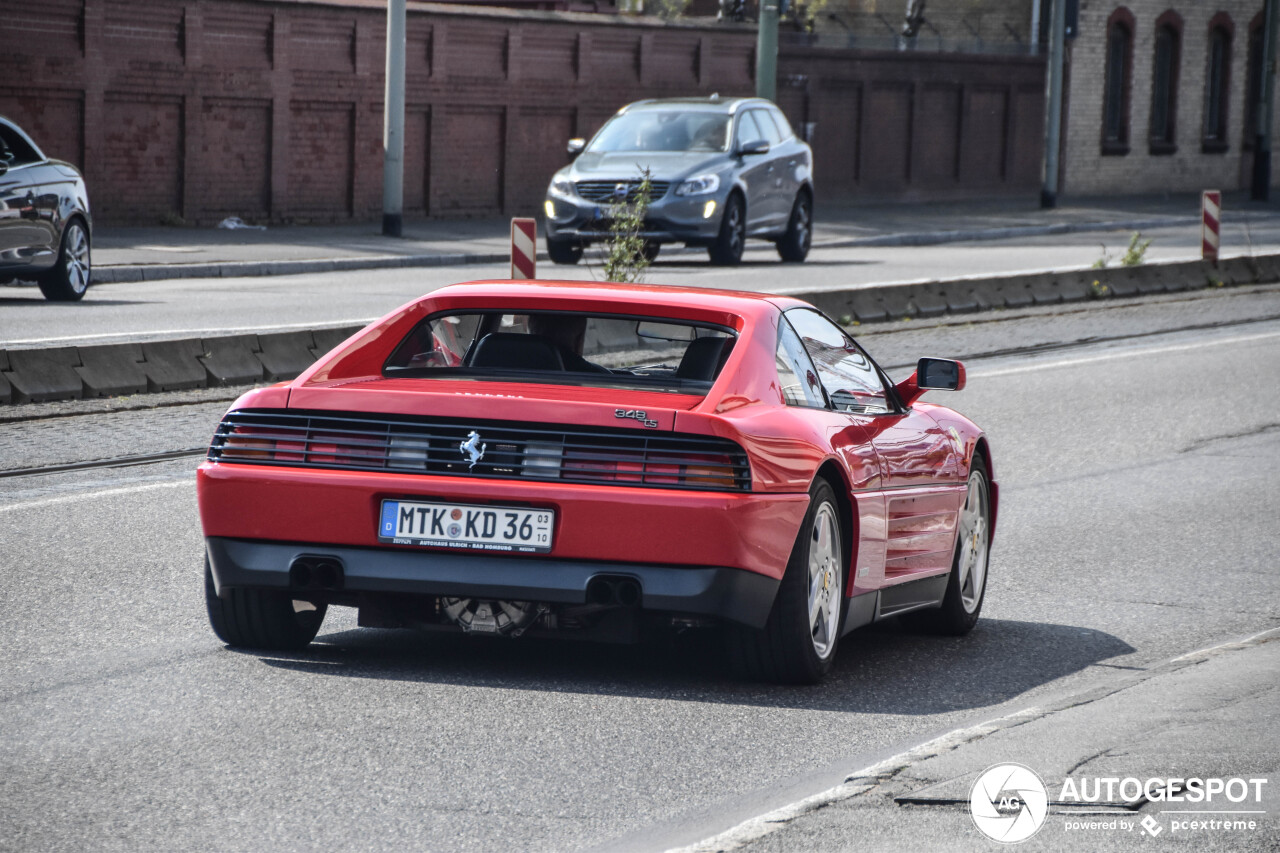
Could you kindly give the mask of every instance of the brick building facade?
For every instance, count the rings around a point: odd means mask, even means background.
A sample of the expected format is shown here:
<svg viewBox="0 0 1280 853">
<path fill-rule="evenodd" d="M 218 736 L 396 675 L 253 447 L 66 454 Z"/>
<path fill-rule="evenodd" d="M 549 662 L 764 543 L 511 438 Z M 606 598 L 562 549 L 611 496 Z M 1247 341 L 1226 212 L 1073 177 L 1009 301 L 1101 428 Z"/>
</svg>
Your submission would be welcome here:
<svg viewBox="0 0 1280 853">
<path fill-rule="evenodd" d="M 375 220 L 381 213 L 385 0 L 43 0 L 8 5 L 0 23 L 0 110 L 28 130 L 47 152 L 82 166 L 99 223 L 214 222 L 230 214 L 261 222 Z M 551 173 L 566 162 L 565 140 L 594 132 L 621 105 L 644 97 L 752 94 L 756 34 L 752 26 L 675 23 L 624 16 L 468 8 L 410 1 L 407 28 L 405 212 L 434 217 L 537 214 Z M 820 204 L 835 197 L 926 198 L 1036 193 L 1042 145 L 1044 62 L 1036 57 L 853 51 L 794 45 L 779 55 L 779 103 L 798 127 L 813 130 Z"/>
<path fill-rule="evenodd" d="M 1062 192 L 1071 195 L 1196 191 L 1207 188 L 1227 190 L 1248 188 L 1251 177 L 1255 106 L 1249 93 L 1259 79 L 1262 3 L 1257 0 L 1216 0 L 1212 3 L 1135 0 L 1123 3 L 1080 0 L 1078 35 L 1069 46 L 1068 81 L 1062 164 Z"/>
</svg>

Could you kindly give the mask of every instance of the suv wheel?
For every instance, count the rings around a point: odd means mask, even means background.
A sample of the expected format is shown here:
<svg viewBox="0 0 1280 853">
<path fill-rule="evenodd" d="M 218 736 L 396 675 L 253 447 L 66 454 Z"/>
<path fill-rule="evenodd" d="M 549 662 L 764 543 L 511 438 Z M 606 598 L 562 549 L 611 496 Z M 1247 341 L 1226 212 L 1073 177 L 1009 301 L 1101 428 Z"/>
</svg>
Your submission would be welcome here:
<svg viewBox="0 0 1280 853">
<path fill-rule="evenodd" d="M 743 254 L 746 236 L 745 217 L 745 207 L 740 196 L 735 193 L 729 196 L 722 218 L 718 236 L 708 250 L 712 265 L 733 266 L 740 262 Z"/>
</svg>

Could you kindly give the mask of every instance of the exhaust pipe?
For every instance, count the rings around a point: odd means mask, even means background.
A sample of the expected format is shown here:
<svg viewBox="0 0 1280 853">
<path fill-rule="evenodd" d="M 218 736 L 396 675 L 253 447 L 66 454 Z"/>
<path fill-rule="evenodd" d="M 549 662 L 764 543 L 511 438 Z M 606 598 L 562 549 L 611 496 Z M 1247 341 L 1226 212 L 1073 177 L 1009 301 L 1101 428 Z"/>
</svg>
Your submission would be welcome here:
<svg viewBox="0 0 1280 853">
<path fill-rule="evenodd" d="M 597 575 L 588 582 L 586 593 L 587 604 L 602 606 L 618 606 L 628 608 L 638 607 L 642 599 L 642 589 L 640 583 L 633 578 L 622 576 Z"/>
<path fill-rule="evenodd" d="M 304 556 L 294 560 L 289 569 L 290 586 L 297 589 L 341 590 L 345 582 L 344 572 L 341 562 L 333 558 Z"/>
</svg>

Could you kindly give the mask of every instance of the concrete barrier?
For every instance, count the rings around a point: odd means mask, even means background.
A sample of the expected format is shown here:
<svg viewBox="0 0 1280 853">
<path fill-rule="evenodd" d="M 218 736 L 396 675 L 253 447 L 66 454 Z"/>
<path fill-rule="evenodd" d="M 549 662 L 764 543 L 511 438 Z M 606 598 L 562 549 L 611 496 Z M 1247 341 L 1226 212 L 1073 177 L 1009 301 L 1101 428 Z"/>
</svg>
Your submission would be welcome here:
<svg viewBox="0 0 1280 853">
<path fill-rule="evenodd" d="M 312 352 L 315 346 L 314 335 L 310 330 L 304 331 L 276 333 L 258 335 L 259 352 L 255 355 L 261 363 L 269 381 L 281 381 L 295 378 L 315 361 L 316 355 Z"/>
<path fill-rule="evenodd" d="M 203 354 L 198 358 L 208 372 L 210 385 L 235 385 L 259 382 L 266 378 L 263 363 L 257 358 L 258 346 L 256 335 L 246 334 L 214 338 L 202 339 Z"/>
<path fill-rule="evenodd" d="M 12 401 L 13 393 L 12 385 L 5 375 L 10 366 L 7 352 L 0 350 L 0 404 L 6 404 Z"/>
<path fill-rule="evenodd" d="M 83 381 L 75 369 L 81 365 L 76 347 L 59 347 L 33 350 L 10 350 L 8 354 L 9 366 L 6 375 L 13 388 L 14 402 L 41 402 L 53 400 L 77 399 L 83 396 Z"/>
<path fill-rule="evenodd" d="M 145 392 L 148 388 L 147 376 L 141 365 L 143 358 L 141 345 L 136 343 L 78 347 L 78 352 L 81 365 L 74 369 L 84 384 L 84 396 L 113 396 Z"/>
<path fill-rule="evenodd" d="M 208 383 L 208 374 L 204 366 L 197 359 L 204 351 L 199 339 L 181 339 L 168 341 L 146 342 L 141 344 L 144 360 L 143 369 L 148 381 L 148 391 L 171 391 L 206 387 Z"/>
</svg>

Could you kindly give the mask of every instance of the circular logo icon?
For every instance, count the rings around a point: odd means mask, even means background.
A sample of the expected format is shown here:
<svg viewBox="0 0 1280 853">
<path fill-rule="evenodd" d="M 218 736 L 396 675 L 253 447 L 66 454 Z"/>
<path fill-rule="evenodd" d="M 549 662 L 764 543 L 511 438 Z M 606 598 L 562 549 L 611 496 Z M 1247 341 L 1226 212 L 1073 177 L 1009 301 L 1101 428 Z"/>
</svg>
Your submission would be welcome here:
<svg viewBox="0 0 1280 853">
<path fill-rule="evenodd" d="M 1048 795 L 1043 782 L 1035 772 L 1022 764 L 995 764 L 982 773 L 972 786 L 969 799 L 971 815 L 975 825 L 984 835 L 1000 843 L 1015 843 L 1023 841 L 1035 835 L 1043 825 L 1048 811 Z"/>
<path fill-rule="evenodd" d="M 448 535 L 452 538 L 456 538 L 460 536 L 462 531 L 461 525 L 455 523 L 449 525 L 447 529 Z"/>
</svg>

